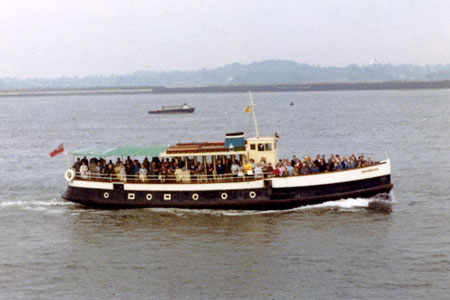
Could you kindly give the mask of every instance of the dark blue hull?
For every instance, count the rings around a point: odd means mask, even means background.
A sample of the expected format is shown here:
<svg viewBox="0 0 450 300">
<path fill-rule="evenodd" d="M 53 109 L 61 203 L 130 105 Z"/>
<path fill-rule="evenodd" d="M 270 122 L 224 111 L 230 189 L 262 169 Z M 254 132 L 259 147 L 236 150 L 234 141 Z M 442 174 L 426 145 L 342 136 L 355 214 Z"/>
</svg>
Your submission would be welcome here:
<svg viewBox="0 0 450 300">
<path fill-rule="evenodd" d="M 368 179 L 324 185 L 302 187 L 272 188 L 267 181 L 264 188 L 254 189 L 202 191 L 141 191 L 123 190 L 119 184 L 112 190 L 108 190 L 92 188 L 84 188 L 69 186 L 62 196 L 64 199 L 90 207 L 119 209 L 138 208 L 176 208 L 199 209 L 225 209 L 248 210 L 274 210 L 287 209 L 307 205 L 322 203 L 327 201 L 360 197 L 371 197 L 381 193 L 388 193 L 394 187 L 390 182 L 390 175 Z"/>
</svg>

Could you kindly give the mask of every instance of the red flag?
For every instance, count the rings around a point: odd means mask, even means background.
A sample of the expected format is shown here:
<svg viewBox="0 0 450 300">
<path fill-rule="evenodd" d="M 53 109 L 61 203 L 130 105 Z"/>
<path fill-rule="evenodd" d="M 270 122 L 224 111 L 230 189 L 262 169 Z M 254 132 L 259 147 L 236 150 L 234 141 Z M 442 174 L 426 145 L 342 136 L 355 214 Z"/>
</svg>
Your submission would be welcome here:
<svg viewBox="0 0 450 300">
<path fill-rule="evenodd" d="M 56 156 L 56 155 L 61 153 L 64 152 L 64 148 L 63 144 L 60 144 L 59 146 L 50 153 L 49 152 L 50 157 L 52 157 Z"/>
</svg>

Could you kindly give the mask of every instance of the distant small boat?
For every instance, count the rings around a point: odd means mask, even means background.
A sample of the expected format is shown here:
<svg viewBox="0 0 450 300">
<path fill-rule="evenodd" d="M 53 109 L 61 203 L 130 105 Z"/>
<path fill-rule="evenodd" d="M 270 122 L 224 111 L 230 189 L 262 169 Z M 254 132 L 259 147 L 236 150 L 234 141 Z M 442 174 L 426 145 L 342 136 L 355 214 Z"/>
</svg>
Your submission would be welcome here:
<svg viewBox="0 0 450 300">
<path fill-rule="evenodd" d="M 154 114 L 181 113 L 193 113 L 195 109 L 194 107 L 190 107 L 186 104 L 182 104 L 184 105 L 176 106 L 163 106 L 157 110 L 151 110 L 147 112 L 150 114 Z"/>
<path fill-rule="evenodd" d="M 294 103 L 292 102 L 290 102 L 290 106 L 294 106 Z"/>
</svg>

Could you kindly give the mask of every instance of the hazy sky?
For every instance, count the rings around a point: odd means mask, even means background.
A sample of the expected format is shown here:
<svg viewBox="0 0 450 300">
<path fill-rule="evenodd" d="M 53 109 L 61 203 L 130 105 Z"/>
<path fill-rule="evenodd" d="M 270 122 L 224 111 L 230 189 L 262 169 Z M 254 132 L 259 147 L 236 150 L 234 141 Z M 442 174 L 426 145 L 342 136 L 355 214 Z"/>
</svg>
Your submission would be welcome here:
<svg viewBox="0 0 450 300">
<path fill-rule="evenodd" d="M 450 1 L 444 0 L 269 0 L 217 0 L 173 1 L 169 0 L 133 1 L 104 1 L 0 0 L 0 77 L 16 77 L 23 78 L 123 74 L 147 70 L 165 71 L 174 70 L 195 70 L 203 68 L 213 68 L 236 62 L 245 63 L 270 59 L 290 59 L 301 63 L 318 64 L 325 66 L 344 66 L 352 63 L 367 64 L 375 57 L 380 63 L 443 64 L 450 63 Z"/>
</svg>

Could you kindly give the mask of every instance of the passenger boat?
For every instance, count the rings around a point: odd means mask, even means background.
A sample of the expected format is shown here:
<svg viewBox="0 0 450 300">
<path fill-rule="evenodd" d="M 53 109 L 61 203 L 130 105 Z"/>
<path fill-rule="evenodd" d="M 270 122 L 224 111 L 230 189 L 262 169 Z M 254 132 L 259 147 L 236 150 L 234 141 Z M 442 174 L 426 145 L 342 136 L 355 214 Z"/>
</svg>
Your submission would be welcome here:
<svg viewBox="0 0 450 300">
<path fill-rule="evenodd" d="M 201 142 L 181 143 L 166 147 L 124 147 L 116 149 L 100 150 L 83 149 L 71 152 L 73 157 L 124 157 L 129 156 L 152 157 L 152 161 L 173 161 L 178 167 L 173 174 L 139 176 L 135 175 L 119 176 L 90 173 L 81 174 L 69 168 L 65 174 L 68 186 L 62 197 L 67 200 L 91 207 L 102 208 L 177 208 L 200 209 L 274 210 L 286 209 L 346 198 L 369 197 L 382 193 L 388 193 L 393 187 L 391 180 L 391 167 L 389 158 L 366 166 L 351 169 L 295 176 L 273 176 L 273 173 L 257 174 L 253 171 L 224 174 L 215 171 L 208 175 L 207 169 L 193 175 L 188 168 L 192 163 L 211 164 L 214 171 L 224 160 L 254 161 L 259 162 L 265 160 L 266 164 L 275 166 L 278 161 L 278 135 L 259 136 L 255 118 L 256 137 L 245 138 L 243 132 L 225 134 L 225 140 L 214 142 Z M 251 106 L 254 116 L 254 106 L 252 102 Z"/>
<path fill-rule="evenodd" d="M 185 104 L 177 106 L 163 106 L 161 107 L 157 110 L 151 110 L 147 112 L 150 114 L 169 114 L 188 113 L 193 113 L 195 109 L 194 107 L 189 107 L 185 102 Z"/>
</svg>

